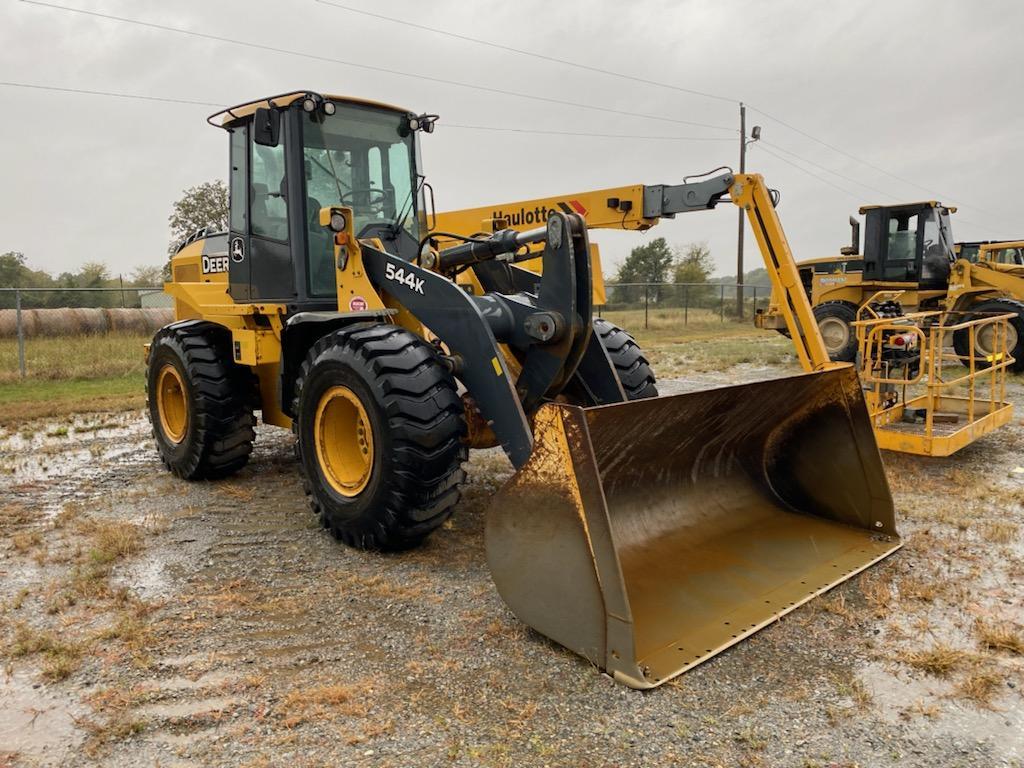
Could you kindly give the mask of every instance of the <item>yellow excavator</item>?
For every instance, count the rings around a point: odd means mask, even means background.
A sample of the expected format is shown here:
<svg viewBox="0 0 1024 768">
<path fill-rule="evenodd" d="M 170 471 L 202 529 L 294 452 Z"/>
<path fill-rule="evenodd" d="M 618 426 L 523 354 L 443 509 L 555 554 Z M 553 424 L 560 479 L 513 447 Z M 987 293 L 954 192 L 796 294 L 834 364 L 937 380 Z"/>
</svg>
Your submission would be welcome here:
<svg viewBox="0 0 1024 768">
<path fill-rule="evenodd" d="M 148 405 L 158 454 L 171 472 L 184 479 L 219 479 L 243 467 L 253 448 L 255 419 L 293 430 L 306 496 L 325 529 L 353 547 L 394 550 L 414 546 L 440 527 L 457 507 L 467 449 L 500 445 L 516 470 L 486 512 L 486 555 L 498 591 L 518 618 L 633 688 L 652 688 L 714 655 L 900 548 L 892 501 L 855 370 L 828 362 L 819 336 L 809 336 L 802 354 L 819 370 L 801 376 L 659 397 L 652 377 L 630 378 L 647 363 L 626 332 L 594 326 L 595 271 L 586 226 L 612 214 L 643 229 L 664 216 L 709 209 L 728 200 L 745 210 L 777 285 L 792 298 L 784 310 L 793 323 L 811 315 L 768 190 L 760 176 L 725 173 L 672 186 L 642 187 L 555 206 L 530 222 L 483 234 L 431 221 L 420 165 L 420 137 L 433 130 L 436 116 L 358 99 L 298 91 L 232 106 L 208 119 L 228 134 L 230 161 L 230 230 L 198 233 L 175 252 L 165 290 L 174 298 L 176 321 L 158 332 L 146 350 Z M 536 272 L 521 266 L 540 258 Z"/>
</svg>

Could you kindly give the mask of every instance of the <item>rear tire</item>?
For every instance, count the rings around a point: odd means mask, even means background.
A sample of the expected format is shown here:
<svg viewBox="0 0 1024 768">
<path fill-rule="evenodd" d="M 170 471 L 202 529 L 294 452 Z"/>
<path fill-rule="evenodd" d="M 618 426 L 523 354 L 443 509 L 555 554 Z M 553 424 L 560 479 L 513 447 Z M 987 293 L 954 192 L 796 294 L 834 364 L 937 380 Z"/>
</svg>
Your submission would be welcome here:
<svg viewBox="0 0 1024 768">
<path fill-rule="evenodd" d="M 167 326 L 156 333 L 151 346 L 147 374 L 148 411 L 158 452 L 163 463 L 176 476 L 190 480 L 223 478 L 244 467 L 251 454 L 255 437 L 252 404 L 255 400 L 256 382 L 250 370 L 232 362 L 230 333 L 221 326 L 203 321 L 187 321 Z"/>
<path fill-rule="evenodd" d="M 460 496 L 459 486 L 466 476 L 460 465 L 467 459 L 463 406 L 453 378 L 428 342 L 396 325 L 363 323 L 333 332 L 315 343 L 303 364 L 296 385 L 293 426 L 305 493 L 323 526 L 348 545 L 363 549 L 398 550 L 415 546 L 447 520 Z"/>
<path fill-rule="evenodd" d="M 640 347 L 629 333 L 602 318 L 594 318 L 593 327 L 614 366 L 619 380 L 629 400 L 636 400 L 657 397 L 658 393 L 655 376 Z"/>
<path fill-rule="evenodd" d="M 997 299 L 982 302 L 969 308 L 971 312 L 986 313 L 1014 313 L 1015 317 L 1008 321 L 1006 345 L 1009 353 L 1016 361 L 1010 366 L 1010 370 L 1018 372 L 1024 370 L 1024 302 L 1011 299 Z M 965 358 L 969 356 L 970 335 L 968 330 L 961 330 L 953 333 L 953 344 L 954 350 L 965 366 L 970 364 Z M 987 368 L 990 364 L 984 359 L 992 352 L 985 343 L 985 334 L 978 334 L 976 338 L 975 363 L 977 368 Z"/>
<path fill-rule="evenodd" d="M 853 362 L 856 357 L 858 344 L 855 330 L 852 324 L 856 321 L 857 313 L 856 307 L 844 301 L 828 301 L 813 307 L 813 313 L 830 359 L 839 362 Z"/>
</svg>

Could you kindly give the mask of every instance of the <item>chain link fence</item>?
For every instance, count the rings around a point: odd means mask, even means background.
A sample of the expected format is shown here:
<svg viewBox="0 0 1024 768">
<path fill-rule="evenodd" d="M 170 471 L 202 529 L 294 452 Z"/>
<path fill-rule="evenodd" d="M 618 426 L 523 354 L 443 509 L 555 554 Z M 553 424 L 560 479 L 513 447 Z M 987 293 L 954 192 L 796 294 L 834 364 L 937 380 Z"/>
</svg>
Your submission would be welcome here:
<svg viewBox="0 0 1024 768">
<path fill-rule="evenodd" d="M 110 288 L 0 289 L 0 383 L 29 379 L 91 379 L 123 376 L 143 371 L 142 345 L 150 340 L 155 330 L 173 320 L 173 311 L 170 299 L 160 287 L 120 287 Z"/>
<path fill-rule="evenodd" d="M 173 320 L 172 301 L 159 287 L 136 287 L 27 289 L 0 288 L 0 383 L 38 379 L 93 379 L 123 376 L 143 372 L 142 345 L 148 342 L 156 330 Z M 737 285 L 704 283 L 673 284 L 653 283 L 607 284 L 605 302 L 596 313 L 627 329 L 675 332 L 689 326 L 752 322 L 754 311 L 767 305 L 770 289 L 762 286 L 742 286 L 742 308 L 737 303 Z"/>
<path fill-rule="evenodd" d="M 653 330 L 677 328 L 681 326 L 716 323 L 752 323 L 756 310 L 767 307 L 772 289 L 764 286 L 717 283 L 623 283 L 619 284 L 606 284 L 606 303 L 597 308 L 598 314 L 625 328 Z"/>
</svg>

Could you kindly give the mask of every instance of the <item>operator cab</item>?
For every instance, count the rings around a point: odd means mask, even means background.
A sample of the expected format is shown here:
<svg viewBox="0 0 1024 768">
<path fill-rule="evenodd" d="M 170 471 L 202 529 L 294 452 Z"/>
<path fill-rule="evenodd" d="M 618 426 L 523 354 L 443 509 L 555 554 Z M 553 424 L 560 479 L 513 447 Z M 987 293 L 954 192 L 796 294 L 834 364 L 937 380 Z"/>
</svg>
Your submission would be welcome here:
<svg viewBox="0 0 1024 768">
<path fill-rule="evenodd" d="M 207 119 L 230 134 L 230 172 L 229 293 L 236 302 L 273 301 L 287 303 L 292 310 L 337 309 L 333 232 L 319 224 L 320 208 L 343 205 L 353 210 L 355 235 L 361 239 L 379 239 L 384 250 L 410 261 L 416 256 L 424 227 L 423 180 L 418 163 L 418 130 L 432 130 L 434 116 L 417 116 L 407 110 L 377 103 L 300 91 L 228 108 Z"/>
<path fill-rule="evenodd" d="M 949 215 L 956 210 L 933 201 L 890 206 L 864 206 L 859 211 L 865 218 L 865 237 L 863 263 L 863 280 L 868 281 L 898 282 L 912 283 L 924 290 L 945 289 L 948 284 L 952 264 L 955 260 Z"/>
<path fill-rule="evenodd" d="M 1024 266 L 1024 241 L 1004 241 L 990 240 L 956 243 L 956 250 L 958 258 L 974 263 L 982 262 L 1015 266 Z"/>
</svg>

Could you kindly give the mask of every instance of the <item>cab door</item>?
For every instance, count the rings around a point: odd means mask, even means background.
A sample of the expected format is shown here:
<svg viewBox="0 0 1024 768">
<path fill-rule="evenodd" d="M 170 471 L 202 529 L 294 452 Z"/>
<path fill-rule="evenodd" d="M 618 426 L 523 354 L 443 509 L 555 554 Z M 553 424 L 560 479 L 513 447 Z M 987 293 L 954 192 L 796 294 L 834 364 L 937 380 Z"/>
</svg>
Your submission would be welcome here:
<svg viewBox="0 0 1024 768">
<path fill-rule="evenodd" d="M 292 262 L 289 218 L 289 195 L 286 170 L 287 129 L 282 130 L 281 140 L 271 146 L 255 142 L 251 123 L 231 129 L 231 178 L 230 229 L 228 246 L 229 264 L 229 293 L 235 301 L 290 300 L 295 298 L 294 266 Z"/>
<path fill-rule="evenodd" d="M 229 294 L 237 302 L 248 301 L 250 297 L 249 218 L 249 179 L 248 175 L 249 137 L 249 126 L 244 124 L 228 129 L 230 136 L 230 186 L 228 252 Z"/>
</svg>

